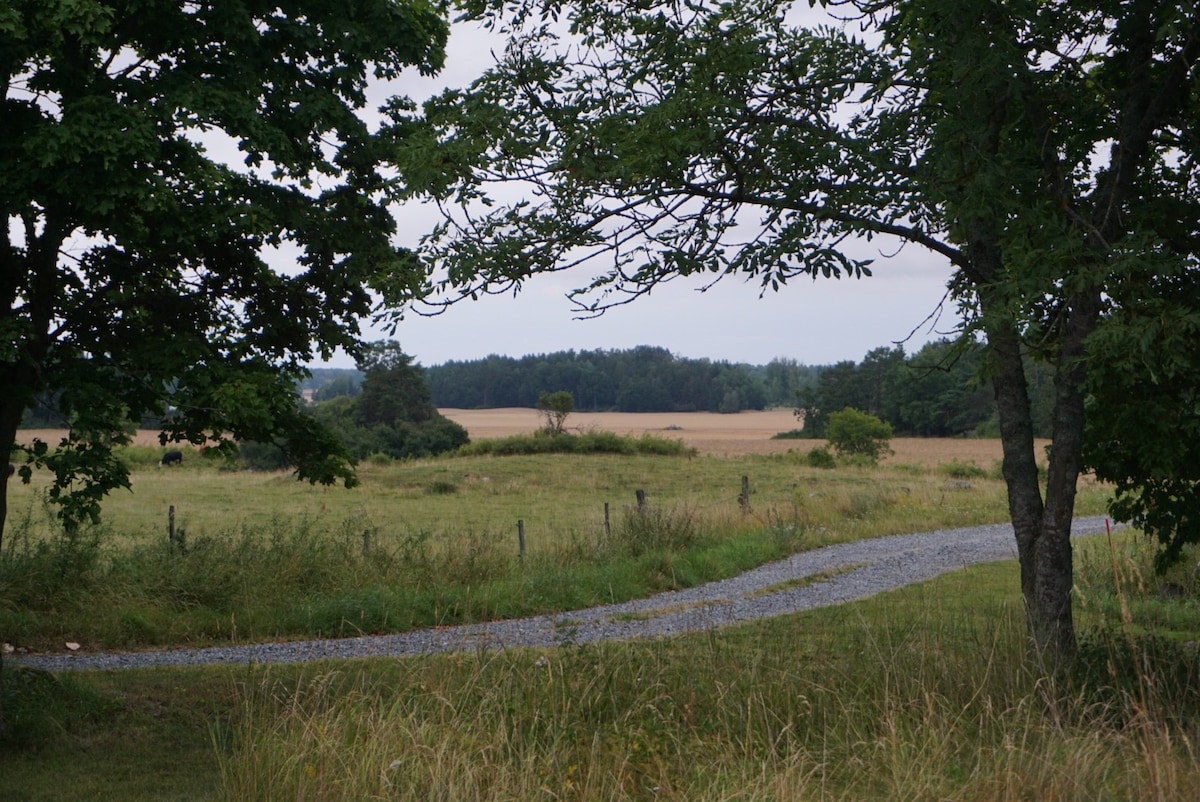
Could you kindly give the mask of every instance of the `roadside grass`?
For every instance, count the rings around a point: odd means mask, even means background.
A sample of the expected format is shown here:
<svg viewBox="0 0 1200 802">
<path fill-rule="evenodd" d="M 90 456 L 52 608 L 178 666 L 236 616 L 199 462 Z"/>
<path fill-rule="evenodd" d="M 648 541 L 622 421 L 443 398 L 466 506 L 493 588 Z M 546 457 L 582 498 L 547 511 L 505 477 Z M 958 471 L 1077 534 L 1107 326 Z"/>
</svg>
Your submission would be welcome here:
<svg viewBox="0 0 1200 802">
<path fill-rule="evenodd" d="M 1197 631 L 1196 621 L 1200 608 L 1200 547 L 1190 547 L 1184 550 L 1183 558 L 1160 575 L 1154 569 L 1155 542 L 1136 530 L 1120 529 L 1104 537 L 1089 538 L 1076 547 L 1075 604 L 1076 618 L 1098 637 L 1120 640 L 1143 640 L 1149 637 L 1166 642 L 1169 648 L 1180 646 L 1195 650 L 1200 647 L 1200 635 Z"/>
<path fill-rule="evenodd" d="M 800 550 L 873 536 L 994 522 L 1006 519 L 1003 483 L 989 474 L 959 480 L 943 466 L 903 464 L 883 467 L 812 468 L 797 454 L 737 458 L 592 454 L 457 457 L 404 462 L 368 461 L 359 467 L 363 485 L 353 490 L 309 486 L 284 473 L 233 471 L 190 451 L 180 467 L 158 468 L 150 458 L 156 450 L 133 449 L 133 492 L 118 492 L 106 503 L 104 524 L 69 537 L 57 529 L 35 486 L 13 483 L 0 570 L 0 638 L 21 648 L 58 651 L 67 640 L 94 649 L 356 635 L 547 613 L 636 598 L 726 577 Z M 1104 489 L 1085 485 L 1080 495 L 1080 514 L 1102 510 Z M 167 543 L 168 509 L 175 509 L 175 544 Z M 526 555 L 518 553 L 518 521 L 525 532 Z M 743 501 L 741 478 L 745 476 L 751 493 Z"/>
<path fill-rule="evenodd" d="M 1108 618 L 1105 602 L 1141 593 L 1125 572 L 1115 574 L 1103 535 L 1081 549 L 1080 573 L 1092 582 L 1081 660 L 1071 673 L 1049 681 L 1027 664 L 1016 565 L 1010 562 L 976 566 L 855 603 L 664 640 L 286 666 L 137 670 L 23 678 L 41 686 L 42 725 L 18 747 L 1 752 L 0 798 L 8 799 L 454 800 L 830 800 L 853 799 L 972 800 L 1191 800 L 1200 796 L 1200 762 L 1195 750 L 1200 709 L 1195 648 L 1161 649 L 1131 630 L 1139 622 Z M 1113 542 L 1139 559 L 1137 537 Z M 1200 630 L 1196 606 L 1189 604 L 1191 633 Z"/>
</svg>

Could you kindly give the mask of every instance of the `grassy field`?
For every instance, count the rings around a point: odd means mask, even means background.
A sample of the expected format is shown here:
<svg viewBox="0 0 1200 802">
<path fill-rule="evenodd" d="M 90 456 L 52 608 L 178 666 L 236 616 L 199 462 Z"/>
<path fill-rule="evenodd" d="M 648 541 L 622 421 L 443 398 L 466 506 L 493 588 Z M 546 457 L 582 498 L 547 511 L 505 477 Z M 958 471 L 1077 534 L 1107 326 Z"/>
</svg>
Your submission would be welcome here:
<svg viewBox="0 0 1200 802">
<path fill-rule="evenodd" d="M 724 456 L 571 455 L 453 457 L 406 462 L 368 461 L 358 468 L 362 485 L 351 490 L 302 484 L 286 473 L 232 471 L 189 450 L 181 467 L 157 468 L 154 447 L 131 447 L 132 491 L 117 491 L 106 501 L 103 525 L 72 539 L 57 534 L 36 482 L 11 485 L 5 555 L 12 567 L 0 624 L 5 639 L 19 648 L 61 651 L 68 641 L 88 650 L 386 632 L 551 612 L 628 599 L 717 579 L 806 548 L 868 537 L 1005 520 L 1005 492 L 994 465 L 954 457 L 938 462 L 933 443 L 896 442 L 897 453 L 922 454 L 922 459 L 826 470 L 805 463 L 806 441 L 770 441 L 767 435 L 738 440 L 718 433 L 726 444 Z M 1087 485 L 1078 505 L 1082 514 L 1102 511 L 1104 493 Z M 706 421 L 728 427 L 727 416 L 702 415 L 684 429 L 711 440 Z M 762 441 L 792 443 L 783 453 L 757 453 Z M 995 452 L 996 443 L 972 444 L 975 453 Z M 518 552 L 521 531 L 527 553 Z M 646 507 L 637 512 L 638 491 Z M 750 493 L 743 504 L 743 478 Z"/>
<path fill-rule="evenodd" d="M 1196 733 L 1196 581 L 1186 570 L 1170 578 L 1184 598 L 1164 598 L 1143 540 L 1126 534 L 1081 544 L 1077 586 L 1083 650 L 1075 672 L 1049 684 L 1025 663 L 1016 566 L 985 565 L 853 604 L 669 641 L 261 668 L 196 668 L 54 676 L 9 669 L 5 699 L 14 732 L 0 747 L 0 799 L 677 799 L 681 800 L 910 799 L 1195 799 L 1200 789 Z M 383 631 L 581 606 L 701 582 L 819 543 L 1005 519 L 1003 488 L 983 442 L 971 458 L 961 451 L 902 458 L 904 442 L 881 467 L 810 468 L 802 458 L 808 443 L 759 437 L 714 436 L 689 417 L 660 432 L 727 444 L 693 458 L 592 456 L 480 457 L 362 465 L 363 486 L 352 491 L 301 486 L 285 475 L 230 472 L 190 454 L 181 469 L 156 469 L 152 446 L 133 449 L 134 491 L 113 497 L 102 529 L 71 541 L 54 532 L 34 489 L 16 485 L 4 555 L 8 585 L 0 612 L 2 638 L 23 648 L 55 650 L 69 639 L 91 649 Z M 629 522 L 636 490 L 644 490 L 656 524 L 647 532 Z M 1105 490 L 1085 483 L 1079 512 L 1102 512 Z M 165 511 L 173 504 L 183 545 L 168 549 Z M 528 554 L 517 557 L 516 520 L 524 523 Z M 738 500 L 743 475 L 751 489 L 748 510 Z"/>
</svg>

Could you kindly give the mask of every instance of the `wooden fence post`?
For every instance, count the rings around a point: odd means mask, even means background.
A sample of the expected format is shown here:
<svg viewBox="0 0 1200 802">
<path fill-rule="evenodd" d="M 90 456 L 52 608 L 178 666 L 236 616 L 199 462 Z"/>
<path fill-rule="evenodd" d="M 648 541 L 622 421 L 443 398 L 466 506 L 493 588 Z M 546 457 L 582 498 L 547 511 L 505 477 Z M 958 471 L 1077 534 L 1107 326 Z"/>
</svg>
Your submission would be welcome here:
<svg viewBox="0 0 1200 802">
<path fill-rule="evenodd" d="M 175 505 L 169 505 L 168 519 L 169 552 L 174 553 L 176 535 L 175 534 Z"/>
<path fill-rule="evenodd" d="M 523 564 L 525 553 L 525 529 L 523 520 L 519 519 L 517 523 L 518 531 L 519 553 L 519 561 Z"/>
<path fill-rule="evenodd" d="M 645 505 L 645 499 L 646 497 L 644 489 L 636 489 L 637 508 L 639 513 L 643 512 Z"/>
<path fill-rule="evenodd" d="M 363 533 L 363 558 L 369 558 L 371 545 L 370 543 L 371 539 L 371 532 L 369 529 L 365 529 Z"/>
<path fill-rule="evenodd" d="M 604 531 L 606 537 L 611 537 L 611 532 L 610 517 L 609 502 L 604 502 Z"/>
<path fill-rule="evenodd" d="M 738 501 L 744 516 L 750 513 L 749 497 L 750 493 L 748 476 L 741 476 L 741 492 L 738 498 Z"/>
</svg>

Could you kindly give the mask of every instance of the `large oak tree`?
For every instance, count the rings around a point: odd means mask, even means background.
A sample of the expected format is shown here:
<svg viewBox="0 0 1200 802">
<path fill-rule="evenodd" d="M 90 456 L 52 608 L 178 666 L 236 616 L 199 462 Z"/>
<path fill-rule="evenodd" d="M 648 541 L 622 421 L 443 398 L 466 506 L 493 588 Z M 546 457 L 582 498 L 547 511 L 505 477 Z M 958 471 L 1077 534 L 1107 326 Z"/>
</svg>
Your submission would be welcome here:
<svg viewBox="0 0 1200 802">
<path fill-rule="evenodd" d="M 630 301 L 679 276 L 743 277 L 775 290 L 799 277 L 866 276 L 871 268 L 846 245 L 854 238 L 889 238 L 954 267 L 950 289 L 965 314 L 964 335 L 984 337 L 1002 435 L 1003 463 L 1032 641 L 1040 655 L 1055 658 L 1073 653 L 1071 524 L 1084 451 L 1087 391 L 1110 356 L 1138 346 L 1124 335 L 1097 336 L 1107 328 L 1119 333 L 1142 289 L 1163 275 L 1194 284 L 1198 189 L 1200 5 L 1160 0 L 846 0 L 821 4 L 848 22 L 812 28 L 807 5 L 774 0 L 597 2 L 473 0 L 466 10 L 511 36 L 498 64 L 465 91 L 448 93 L 427 104 L 400 158 L 410 191 L 438 199 L 446 221 L 424 246 L 445 301 L 514 289 L 535 275 L 593 265 L 574 298 L 585 315 Z M 1040 480 L 1024 362 L 1029 358 L 1052 364 L 1056 379 L 1048 473 Z M 1115 393 L 1092 416 L 1110 422 L 1128 412 L 1128 397 Z M 1134 354 L 1121 364 L 1138 370 L 1147 361 Z"/>
</svg>

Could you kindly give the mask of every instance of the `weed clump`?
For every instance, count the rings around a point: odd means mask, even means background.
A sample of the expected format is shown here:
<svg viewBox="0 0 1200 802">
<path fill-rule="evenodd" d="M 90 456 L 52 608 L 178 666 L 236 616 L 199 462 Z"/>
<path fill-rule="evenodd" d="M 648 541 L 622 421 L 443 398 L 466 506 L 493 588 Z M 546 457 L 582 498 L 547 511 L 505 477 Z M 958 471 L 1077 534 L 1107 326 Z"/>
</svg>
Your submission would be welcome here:
<svg viewBox="0 0 1200 802">
<path fill-rule="evenodd" d="M 640 505 L 625 509 L 618 526 L 612 532 L 611 543 L 623 553 L 634 557 L 652 553 L 683 551 L 695 545 L 700 538 L 700 528 L 695 514 L 685 508 L 662 508 L 652 505 Z"/>
<path fill-rule="evenodd" d="M 989 471 L 979 466 L 973 462 L 964 462 L 957 459 L 953 459 L 949 462 L 939 464 L 938 469 L 941 473 L 954 479 L 964 479 L 985 478 L 989 476 Z"/>
</svg>

